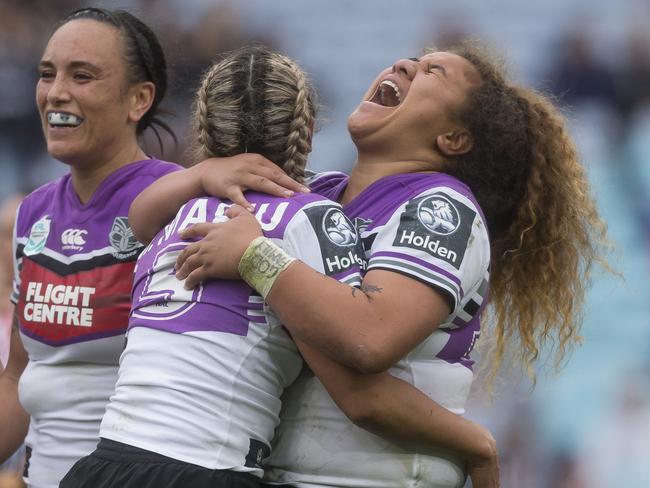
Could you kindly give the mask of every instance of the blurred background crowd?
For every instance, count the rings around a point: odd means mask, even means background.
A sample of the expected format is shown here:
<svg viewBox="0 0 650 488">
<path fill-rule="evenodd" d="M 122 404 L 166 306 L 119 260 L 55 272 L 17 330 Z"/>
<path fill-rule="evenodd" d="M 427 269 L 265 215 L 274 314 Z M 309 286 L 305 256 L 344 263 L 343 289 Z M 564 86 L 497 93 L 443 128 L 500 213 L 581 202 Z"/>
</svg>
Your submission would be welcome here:
<svg viewBox="0 0 650 488">
<path fill-rule="evenodd" d="M 563 106 L 591 178 L 593 189 L 617 250 L 609 259 L 621 277 L 597 272 L 585 306 L 584 345 L 576 349 L 559 374 L 540 374 L 534 389 L 515 372 L 503 374 L 490 399 L 478 380 L 467 415 L 491 428 L 500 446 L 503 488 L 609 488 L 650 487 L 650 125 L 650 3 L 646 0 L 528 0 L 457 0 L 448 3 L 423 0 L 124 0 L 92 2 L 96 5 L 127 8 L 153 27 L 164 45 L 169 63 L 171 83 L 166 105 L 180 145 L 165 141 L 164 159 L 189 163 L 184 151 L 188 142 L 192 96 L 202 72 L 218 53 L 258 40 L 296 59 L 310 73 L 319 93 L 322 110 L 310 165 L 313 170 L 348 170 L 354 161 L 354 149 L 347 136 L 345 121 L 379 71 L 396 59 L 420 55 L 423 47 L 447 45 L 466 36 L 482 39 L 504 55 L 515 78 L 553 96 Z M 46 154 L 34 101 L 36 67 L 49 34 L 64 13 L 92 3 L 73 0 L 0 0 L 0 193 L 4 206 L 13 208 L 12 199 L 63 173 L 66 168 Z M 2 216 L 0 249 L 5 263 L 10 221 Z M 11 275 L 2 268 L 2 291 L 10 287 Z M 4 321 L 9 306 L 2 301 L 0 318 Z M 151 140 L 150 153 L 160 155 L 158 146 Z"/>
</svg>

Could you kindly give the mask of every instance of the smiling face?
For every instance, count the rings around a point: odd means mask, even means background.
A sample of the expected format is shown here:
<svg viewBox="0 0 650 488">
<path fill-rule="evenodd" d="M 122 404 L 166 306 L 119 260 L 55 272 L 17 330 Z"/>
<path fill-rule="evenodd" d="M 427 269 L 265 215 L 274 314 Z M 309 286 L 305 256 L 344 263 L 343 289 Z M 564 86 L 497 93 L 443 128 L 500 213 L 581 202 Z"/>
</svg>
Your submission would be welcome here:
<svg viewBox="0 0 650 488">
<path fill-rule="evenodd" d="M 348 127 L 351 135 L 360 151 L 379 151 L 387 153 L 388 157 L 403 159 L 434 160 L 471 148 L 471 137 L 459 123 L 456 116 L 470 89 L 479 83 L 479 75 L 468 60 L 460 56 L 445 52 L 434 52 L 417 59 L 400 60 L 382 72 L 373 83 L 363 100 L 349 118 Z"/>
<path fill-rule="evenodd" d="M 71 20 L 61 26 L 50 38 L 39 66 L 39 79 L 36 91 L 36 99 L 47 144 L 48 151 L 54 158 L 74 166 L 85 166 L 109 159 L 131 145 L 136 144 L 134 112 L 134 100 L 127 82 L 127 68 L 124 59 L 124 46 L 118 30 L 112 26 L 89 19 Z"/>
</svg>

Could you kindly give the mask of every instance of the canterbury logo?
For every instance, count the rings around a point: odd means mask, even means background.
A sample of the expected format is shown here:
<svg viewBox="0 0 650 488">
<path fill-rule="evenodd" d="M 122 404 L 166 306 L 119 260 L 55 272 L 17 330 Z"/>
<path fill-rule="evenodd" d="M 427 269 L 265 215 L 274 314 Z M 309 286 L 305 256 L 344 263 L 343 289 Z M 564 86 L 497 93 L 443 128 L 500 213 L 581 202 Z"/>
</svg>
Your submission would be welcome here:
<svg viewBox="0 0 650 488">
<path fill-rule="evenodd" d="M 84 230 L 76 229 L 67 229 L 62 233 L 61 237 L 61 241 L 64 246 L 82 246 L 87 242 L 84 238 L 88 231 Z"/>
</svg>

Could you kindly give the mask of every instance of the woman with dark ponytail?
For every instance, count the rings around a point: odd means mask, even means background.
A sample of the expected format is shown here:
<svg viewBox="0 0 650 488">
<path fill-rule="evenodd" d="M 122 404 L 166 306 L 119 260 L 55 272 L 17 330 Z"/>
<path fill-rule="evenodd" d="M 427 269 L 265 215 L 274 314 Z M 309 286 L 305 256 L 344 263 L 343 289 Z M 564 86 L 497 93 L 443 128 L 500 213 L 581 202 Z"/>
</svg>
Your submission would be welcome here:
<svg viewBox="0 0 650 488">
<path fill-rule="evenodd" d="M 138 137 L 150 128 L 161 141 L 159 128 L 173 135 L 159 114 L 167 86 L 167 67 L 162 49 L 153 31 L 129 12 L 86 7 L 67 16 L 50 37 L 38 67 L 37 103 L 49 154 L 71 168 L 68 174 L 41 187 L 25 198 L 17 213 L 14 244 L 15 274 L 12 302 L 16 305 L 8 364 L 0 376 L 0 462 L 10 456 L 24 441 L 27 447 L 26 482 L 32 488 L 54 488 L 76 460 L 92 451 L 96 445 L 100 423 L 109 395 L 113 392 L 128 319 L 133 267 L 143 247 L 134 236 L 127 219 L 129 207 L 136 195 L 157 178 L 181 168 L 176 165 L 147 156 Z"/>
<path fill-rule="evenodd" d="M 472 351 L 481 332 L 493 346 L 485 359 L 495 375 L 505 358 L 517 360 L 529 373 L 545 346 L 554 346 L 558 363 L 579 339 L 581 309 L 592 266 L 606 245 L 605 227 L 590 196 L 587 179 L 561 115 L 545 97 L 507 80 L 498 65 L 481 49 L 468 44 L 442 52 L 427 52 L 423 57 L 399 60 L 379 75 L 347 123 L 359 156 L 350 176 L 327 172 L 308 181 L 312 190 L 342 203 L 347 216 L 357 224 L 369 263 L 359 291 L 318 274 L 298 261 L 277 272 L 264 274 L 252 264 L 261 262 L 261 249 L 269 244 L 261 235 L 257 221 L 240 207 L 229 210 L 230 222 L 195 225 L 182 234 L 193 241 L 178 258 L 176 275 L 189 289 L 208 278 L 240 275 L 244 280 L 267 290 L 266 302 L 279 315 L 296 341 L 301 341 L 351 369 L 371 375 L 389 369 L 450 410 L 462 414 L 472 378 Z M 446 448 L 430 456 L 413 456 L 394 444 L 383 443 L 351 425 L 312 373 L 304 372 L 285 398 L 285 407 L 267 477 L 278 486 L 404 486 L 404 482 L 450 488 L 464 485 L 463 468 Z M 494 318 L 481 331 L 481 316 Z M 147 202 L 143 199 L 135 203 L 142 212 Z M 279 262 L 287 258 L 280 252 L 276 255 Z M 336 400 L 342 409 L 353 408 Z M 355 402 L 363 406 L 363 394 Z"/>
<path fill-rule="evenodd" d="M 12 299 L 16 306 L 9 363 L 0 380 L 0 458 L 4 458 L 25 441 L 28 457 L 23 475 L 30 488 L 55 488 L 74 461 L 94 448 L 103 411 L 114 386 L 127 323 L 133 266 L 143 246 L 136 240 L 127 222 L 128 209 L 134 197 L 158 177 L 181 168 L 176 165 L 147 157 L 138 138 L 147 128 L 169 130 L 157 115 L 167 87 L 166 61 L 159 43 L 151 29 L 126 11 L 86 8 L 74 12 L 62 21 L 50 38 L 40 61 L 36 99 L 49 154 L 70 167 L 70 173 L 37 189 L 23 200 L 17 213 L 14 244 L 15 275 Z"/>
</svg>

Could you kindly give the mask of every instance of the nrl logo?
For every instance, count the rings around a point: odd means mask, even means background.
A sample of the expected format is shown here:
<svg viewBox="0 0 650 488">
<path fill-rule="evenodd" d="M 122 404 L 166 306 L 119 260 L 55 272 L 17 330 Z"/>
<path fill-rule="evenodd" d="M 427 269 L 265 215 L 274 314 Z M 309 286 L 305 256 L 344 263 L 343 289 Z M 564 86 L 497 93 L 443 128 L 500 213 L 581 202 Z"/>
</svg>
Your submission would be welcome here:
<svg viewBox="0 0 650 488">
<path fill-rule="evenodd" d="M 109 236 L 110 243 L 117 253 L 122 254 L 129 253 L 137 249 L 142 246 L 134 235 L 132 230 L 128 224 L 128 220 L 127 217 L 116 217 L 113 223 Z"/>
<path fill-rule="evenodd" d="M 49 235 L 51 221 L 47 215 L 46 215 L 32 225 L 28 241 L 25 246 L 23 251 L 25 255 L 32 255 L 40 253 L 43 249 Z"/>
</svg>

